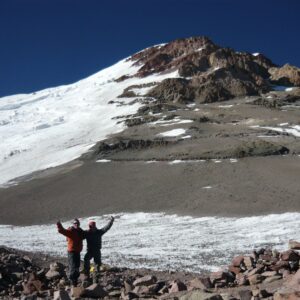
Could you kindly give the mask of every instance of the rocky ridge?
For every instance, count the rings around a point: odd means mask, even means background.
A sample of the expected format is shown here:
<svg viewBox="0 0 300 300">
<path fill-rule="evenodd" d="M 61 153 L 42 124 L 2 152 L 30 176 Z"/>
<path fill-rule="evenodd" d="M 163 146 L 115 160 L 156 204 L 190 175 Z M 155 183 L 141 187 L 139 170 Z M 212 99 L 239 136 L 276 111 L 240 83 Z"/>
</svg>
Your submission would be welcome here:
<svg viewBox="0 0 300 300">
<path fill-rule="evenodd" d="M 219 271 L 208 274 L 196 274 L 152 271 L 148 270 L 133 270 L 122 268 L 103 266 L 100 278 L 95 276 L 90 280 L 81 275 L 78 287 L 70 287 L 66 274 L 67 270 L 65 265 L 54 258 L 39 254 L 38 257 L 31 253 L 27 253 L 3 247 L 0 248 L 0 295 L 1 299 L 86 299 L 119 299 L 123 300 L 134 299 L 209 299 L 213 300 L 232 299 L 250 300 L 269 299 L 279 300 L 284 299 L 299 299 L 300 295 L 299 283 L 300 279 L 300 271 L 299 267 L 300 255 L 295 249 L 300 249 L 300 242 L 290 241 L 290 250 L 280 252 L 270 249 L 259 249 L 251 254 L 234 257 L 231 264 Z"/>
<path fill-rule="evenodd" d="M 137 113 L 129 116 L 120 116 L 118 122 L 123 122 L 128 128 L 120 134 L 114 135 L 96 145 L 93 152 L 82 157 L 117 160 L 180 160 L 219 159 L 290 154 L 300 154 L 300 146 L 298 139 L 300 96 L 299 68 L 288 65 L 279 67 L 264 55 L 256 53 L 238 52 L 233 49 L 219 46 L 206 37 L 193 37 L 173 41 L 169 43 L 151 47 L 139 52 L 127 59 L 139 68 L 135 75 L 126 75 L 115 80 L 125 82 L 128 78 L 153 76 L 153 81 L 146 84 L 128 86 L 118 98 L 110 102 L 126 105 L 122 98 L 132 98 L 131 104 L 138 102 L 141 106 Z M 163 135 L 166 131 L 180 128 L 183 135 Z M 166 79 L 156 83 L 155 78 L 156 74 L 166 74 Z"/>
</svg>

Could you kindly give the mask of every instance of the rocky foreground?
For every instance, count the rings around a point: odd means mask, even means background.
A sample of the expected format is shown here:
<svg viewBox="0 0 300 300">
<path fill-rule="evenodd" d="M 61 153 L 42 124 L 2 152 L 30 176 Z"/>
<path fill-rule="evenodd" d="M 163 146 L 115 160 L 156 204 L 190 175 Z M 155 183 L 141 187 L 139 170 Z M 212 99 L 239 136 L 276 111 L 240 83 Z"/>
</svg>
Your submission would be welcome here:
<svg viewBox="0 0 300 300">
<path fill-rule="evenodd" d="M 254 251 L 250 255 L 234 257 L 230 265 L 222 270 L 207 275 L 150 271 L 152 270 L 131 270 L 126 268 L 104 267 L 99 280 L 86 280 L 82 274 L 78 287 L 71 287 L 67 278 L 67 268 L 61 259 L 50 257 L 40 254 L 26 253 L 4 247 L 0 247 L 0 295 L 1 299 L 84 299 L 90 298 L 97 299 L 120 299 L 125 300 L 138 299 L 178 299 L 182 300 L 189 299 L 209 299 L 213 300 L 238 299 L 244 300 L 273 299 L 277 300 L 286 299 L 300 299 L 300 271 L 299 267 L 300 255 L 299 251 L 300 243 L 290 240 L 289 250 L 281 252 L 269 249 L 261 249 Z"/>
</svg>

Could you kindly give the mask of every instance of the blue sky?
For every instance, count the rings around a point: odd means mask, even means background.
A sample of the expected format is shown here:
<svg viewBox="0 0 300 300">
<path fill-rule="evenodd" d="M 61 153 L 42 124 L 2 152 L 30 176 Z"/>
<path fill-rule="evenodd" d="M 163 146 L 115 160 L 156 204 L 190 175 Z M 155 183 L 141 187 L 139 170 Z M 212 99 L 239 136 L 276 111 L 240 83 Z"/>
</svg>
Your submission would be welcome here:
<svg viewBox="0 0 300 300">
<path fill-rule="evenodd" d="M 90 75 L 109 65 L 146 47 L 178 38 L 203 35 L 210 37 L 217 44 L 231 47 L 240 51 L 261 52 L 278 64 L 290 63 L 300 67 L 299 11 L 300 13 L 300 0 L 203 0 L 55 0 L 0 0 L 0 96 L 30 92 L 53 86 L 71 83 Z"/>
</svg>

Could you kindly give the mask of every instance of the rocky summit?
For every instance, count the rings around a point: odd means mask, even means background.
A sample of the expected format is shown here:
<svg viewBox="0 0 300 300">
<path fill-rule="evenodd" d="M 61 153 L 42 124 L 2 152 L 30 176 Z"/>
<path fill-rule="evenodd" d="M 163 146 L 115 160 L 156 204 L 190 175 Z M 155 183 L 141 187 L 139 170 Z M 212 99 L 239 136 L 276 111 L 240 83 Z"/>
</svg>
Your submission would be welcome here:
<svg viewBox="0 0 300 300">
<path fill-rule="evenodd" d="M 136 114 L 118 117 L 128 128 L 120 134 L 115 135 L 97 145 L 94 153 L 100 158 L 119 160 L 172 160 L 236 158 L 255 156 L 281 155 L 290 153 L 295 154 L 300 153 L 299 142 L 295 137 L 300 137 L 299 126 L 300 84 L 299 79 L 300 69 L 294 66 L 286 65 L 279 67 L 262 54 L 256 53 L 252 54 L 218 46 L 206 37 L 193 37 L 151 47 L 135 54 L 127 59 L 140 69 L 133 75 L 120 77 L 115 81 L 122 82 L 135 77 L 147 77 L 152 75 L 153 81 L 146 84 L 127 86 L 119 96 L 119 100 L 112 100 L 111 104 L 126 105 L 122 98 L 132 98 L 132 103 L 138 103 L 142 105 Z M 166 79 L 156 82 L 154 77 L 158 74 L 166 74 Z M 177 128 L 181 128 L 178 134 L 166 132 Z"/>
</svg>

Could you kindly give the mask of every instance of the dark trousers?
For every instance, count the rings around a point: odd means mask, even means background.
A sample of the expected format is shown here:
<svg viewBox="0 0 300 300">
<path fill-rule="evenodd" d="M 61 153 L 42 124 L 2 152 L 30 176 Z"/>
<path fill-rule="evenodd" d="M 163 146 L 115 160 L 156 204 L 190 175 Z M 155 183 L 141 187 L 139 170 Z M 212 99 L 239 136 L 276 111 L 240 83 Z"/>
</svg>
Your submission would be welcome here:
<svg viewBox="0 0 300 300">
<path fill-rule="evenodd" d="M 69 278 L 74 286 L 75 285 L 77 284 L 77 281 L 80 275 L 79 269 L 80 267 L 80 253 L 74 252 L 68 252 L 68 256 L 69 274 Z"/>
<path fill-rule="evenodd" d="M 96 268 L 97 273 L 98 272 L 100 271 L 101 263 L 101 250 L 99 249 L 98 249 L 91 251 L 92 250 L 88 250 L 84 257 L 84 266 L 85 274 L 88 275 L 89 275 L 90 271 L 90 261 L 93 257 Z"/>
</svg>

